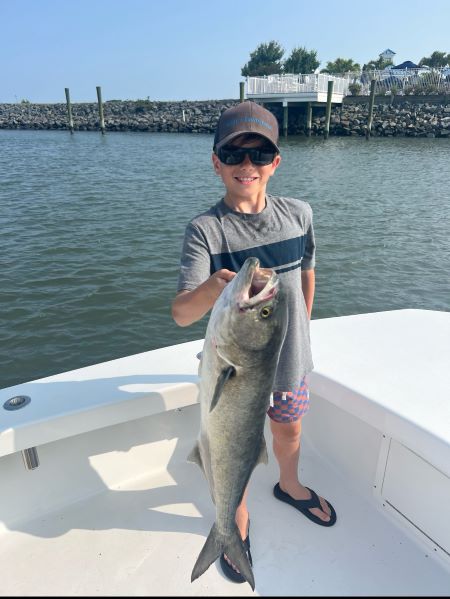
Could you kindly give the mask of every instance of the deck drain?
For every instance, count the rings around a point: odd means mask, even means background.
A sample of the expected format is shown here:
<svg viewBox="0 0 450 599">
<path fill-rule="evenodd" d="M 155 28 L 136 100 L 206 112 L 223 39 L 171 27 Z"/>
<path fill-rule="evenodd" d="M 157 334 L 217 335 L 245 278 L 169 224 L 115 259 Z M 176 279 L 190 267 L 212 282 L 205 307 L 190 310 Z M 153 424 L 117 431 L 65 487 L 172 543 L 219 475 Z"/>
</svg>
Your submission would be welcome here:
<svg viewBox="0 0 450 599">
<path fill-rule="evenodd" d="M 23 395 L 19 395 L 11 398 L 6 401 L 3 405 L 4 409 L 9 410 L 16 410 L 22 408 L 31 402 L 31 397 Z"/>
</svg>

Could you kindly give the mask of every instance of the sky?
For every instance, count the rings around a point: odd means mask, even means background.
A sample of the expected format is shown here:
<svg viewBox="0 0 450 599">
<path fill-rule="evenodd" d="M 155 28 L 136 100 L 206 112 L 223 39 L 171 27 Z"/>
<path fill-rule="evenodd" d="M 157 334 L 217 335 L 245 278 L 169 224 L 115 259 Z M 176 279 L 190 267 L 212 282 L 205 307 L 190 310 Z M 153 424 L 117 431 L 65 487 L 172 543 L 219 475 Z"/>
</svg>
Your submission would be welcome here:
<svg viewBox="0 0 450 599">
<path fill-rule="evenodd" d="M 350 58 L 361 64 L 377 58 L 388 47 L 395 52 L 394 65 L 409 59 L 415 62 L 437 50 L 450 53 L 450 0 L 435 0 L 428 5 L 421 0 L 319 0 L 227 0 L 0 0 L 0 103 L 19 102 L 23 99 L 38 103 L 65 102 L 64 88 L 69 87 L 72 102 L 96 102 L 96 86 L 102 86 L 102 99 L 199 100 L 239 98 L 239 82 L 243 80 L 241 70 L 259 44 L 275 40 L 284 48 L 286 59 L 296 46 L 317 51 L 321 69 L 337 57 Z"/>
</svg>

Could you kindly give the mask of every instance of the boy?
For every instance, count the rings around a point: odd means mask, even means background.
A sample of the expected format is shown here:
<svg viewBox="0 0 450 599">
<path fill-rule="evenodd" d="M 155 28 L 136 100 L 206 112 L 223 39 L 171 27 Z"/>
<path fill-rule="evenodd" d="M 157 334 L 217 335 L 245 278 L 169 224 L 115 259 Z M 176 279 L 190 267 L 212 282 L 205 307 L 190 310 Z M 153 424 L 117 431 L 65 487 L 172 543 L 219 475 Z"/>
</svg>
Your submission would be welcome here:
<svg viewBox="0 0 450 599">
<path fill-rule="evenodd" d="M 186 228 L 177 293 L 172 305 L 172 315 L 178 325 L 187 326 L 203 317 L 212 307 L 226 285 L 234 276 L 248 256 L 258 256 L 262 268 L 273 268 L 279 275 L 288 296 L 289 326 L 281 351 L 273 391 L 273 404 L 268 411 L 273 439 L 273 447 L 280 471 L 280 479 L 273 491 L 276 498 L 290 504 L 317 524 L 330 527 L 337 519 L 332 505 L 298 481 L 298 467 L 300 451 L 301 418 L 309 407 L 309 396 L 304 378 L 313 368 L 310 345 L 309 327 L 315 287 L 314 268 L 315 248 L 311 207 L 304 201 L 268 195 L 265 188 L 281 161 L 278 145 L 278 123 L 272 113 L 254 102 L 246 101 L 221 113 L 215 134 L 212 159 L 214 170 L 221 177 L 226 189 L 224 198 L 206 212 L 192 219 Z M 249 521 L 246 490 L 236 514 L 236 522 L 247 549 L 250 562 Z M 244 582 L 244 578 L 226 556 L 222 554 L 221 563 L 225 575 L 236 582 Z"/>
</svg>

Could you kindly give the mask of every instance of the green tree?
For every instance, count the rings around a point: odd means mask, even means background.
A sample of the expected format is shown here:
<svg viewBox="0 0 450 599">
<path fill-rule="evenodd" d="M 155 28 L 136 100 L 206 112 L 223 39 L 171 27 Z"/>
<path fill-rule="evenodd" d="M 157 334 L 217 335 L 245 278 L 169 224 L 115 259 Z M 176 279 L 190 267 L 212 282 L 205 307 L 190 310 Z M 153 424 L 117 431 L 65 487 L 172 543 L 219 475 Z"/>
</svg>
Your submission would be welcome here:
<svg viewBox="0 0 450 599">
<path fill-rule="evenodd" d="M 282 59 L 284 52 L 284 50 L 278 42 L 273 40 L 267 43 L 261 43 L 250 55 L 250 60 L 242 67 L 241 72 L 242 76 L 260 76 L 274 74 L 282 72 Z"/>
<path fill-rule="evenodd" d="M 330 61 L 326 63 L 326 68 L 321 70 L 322 73 L 338 73 L 353 72 L 360 71 L 360 64 L 356 63 L 351 59 L 338 58 L 334 61 Z"/>
<path fill-rule="evenodd" d="M 393 63 L 390 60 L 384 59 L 380 57 L 376 60 L 372 60 L 365 64 L 364 64 L 362 69 L 363 71 L 378 70 L 382 70 Z"/>
<path fill-rule="evenodd" d="M 356 82 L 352 82 L 354 83 L 349 84 L 348 88 L 352 96 L 355 96 L 359 94 L 362 88 L 362 85 Z"/>
<path fill-rule="evenodd" d="M 320 62 L 317 58 L 317 51 L 315 50 L 308 51 L 305 47 L 295 47 L 292 51 L 290 56 L 284 61 L 284 73 L 303 73 L 305 74 L 314 72 L 319 66 Z"/>
<path fill-rule="evenodd" d="M 445 52 L 435 51 L 428 57 L 424 57 L 419 61 L 419 66 L 428 66 L 434 68 L 444 67 L 449 64 L 450 58 L 450 54 L 446 54 Z"/>
</svg>

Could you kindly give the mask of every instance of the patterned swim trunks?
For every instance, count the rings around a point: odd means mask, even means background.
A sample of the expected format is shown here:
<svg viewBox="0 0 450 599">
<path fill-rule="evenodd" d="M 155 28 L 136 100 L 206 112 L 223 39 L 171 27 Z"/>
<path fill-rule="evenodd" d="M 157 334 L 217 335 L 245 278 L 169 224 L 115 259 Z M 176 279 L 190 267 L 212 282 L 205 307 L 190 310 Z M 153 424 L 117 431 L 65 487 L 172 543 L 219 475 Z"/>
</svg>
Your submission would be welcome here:
<svg viewBox="0 0 450 599">
<path fill-rule="evenodd" d="M 310 408 L 309 390 L 304 377 L 300 383 L 299 387 L 292 392 L 287 392 L 273 391 L 273 400 L 270 407 L 267 412 L 269 417 L 276 422 L 281 423 L 285 423 L 294 422 L 301 418 Z"/>
</svg>

